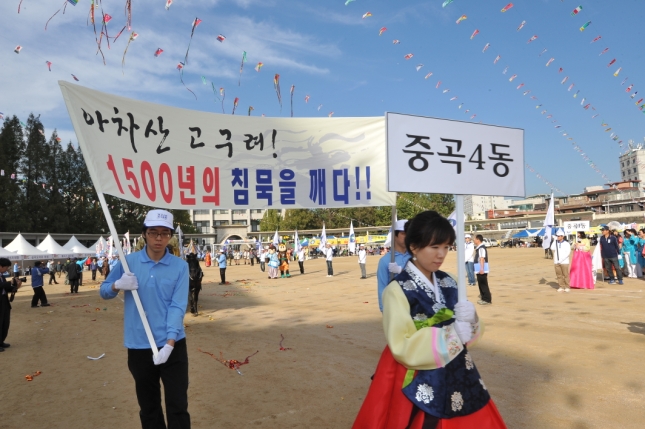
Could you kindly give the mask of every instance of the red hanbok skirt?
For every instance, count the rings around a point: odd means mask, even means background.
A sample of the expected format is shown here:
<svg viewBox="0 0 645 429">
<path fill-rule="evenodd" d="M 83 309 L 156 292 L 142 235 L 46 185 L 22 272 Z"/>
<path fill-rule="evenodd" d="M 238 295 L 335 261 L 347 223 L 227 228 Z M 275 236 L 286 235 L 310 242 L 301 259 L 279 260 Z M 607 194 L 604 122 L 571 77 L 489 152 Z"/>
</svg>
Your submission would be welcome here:
<svg viewBox="0 0 645 429">
<path fill-rule="evenodd" d="M 425 414 L 416 408 L 402 392 L 402 385 L 407 369 L 394 359 L 388 347 L 386 347 L 382 354 L 370 388 L 352 428 L 357 429 L 424 429 Z M 507 429 L 505 424 L 495 405 L 491 399 L 486 406 L 476 412 L 466 416 L 447 419 L 439 419 L 436 429 Z"/>
</svg>

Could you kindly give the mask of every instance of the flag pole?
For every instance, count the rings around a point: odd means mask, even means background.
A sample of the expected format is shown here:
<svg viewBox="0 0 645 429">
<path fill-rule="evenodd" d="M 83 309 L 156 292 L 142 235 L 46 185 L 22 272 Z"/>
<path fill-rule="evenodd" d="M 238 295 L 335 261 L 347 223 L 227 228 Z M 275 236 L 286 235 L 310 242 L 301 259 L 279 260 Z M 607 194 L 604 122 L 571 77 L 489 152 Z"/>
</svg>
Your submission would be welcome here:
<svg viewBox="0 0 645 429">
<path fill-rule="evenodd" d="M 124 272 L 129 273 L 131 272 L 126 259 L 113 221 L 106 202 L 103 193 L 97 192 L 99 201 L 100 203 L 112 237 L 117 237 L 113 244 L 116 246 Z M 150 327 L 137 291 L 138 290 L 132 290 L 131 292 L 149 342 L 153 353 L 154 358 L 158 355 L 158 350 Z"/>
<path fill-rule="evenodd" d="M 463 195 L 455 195 L 456 225 L 457 261 L 457 273 L 458 295 L 458 302 L 463 302 L 467 301 L 467 293 L 465 281 L 465 236 L 464 232 L 465 228 L 464 205 L 464 199 Z"/>
</svg>

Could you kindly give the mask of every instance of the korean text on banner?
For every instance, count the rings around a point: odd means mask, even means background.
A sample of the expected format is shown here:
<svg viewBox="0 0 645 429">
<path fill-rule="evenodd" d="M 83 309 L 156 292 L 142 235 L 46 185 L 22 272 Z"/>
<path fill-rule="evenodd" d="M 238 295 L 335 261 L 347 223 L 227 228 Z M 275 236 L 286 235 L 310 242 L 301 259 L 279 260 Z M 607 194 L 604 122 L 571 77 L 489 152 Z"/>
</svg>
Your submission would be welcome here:
<svg viewBox="0 0 645 429">
<path fill-rule="evenodd" d="M 386 113 L 387 136 L 388 190 L 392 192 L 418 192 L 465 195 L 469 194 L 476 195 L 525 196 L 524 175 L 524 156 L 523 151 L 524 131 L 519 129 L 392 113 Z"/>
<path fill-rule="evenodd" d="M 579 231 L 588 231 L 590 228 L 590 221 L 566 221 L 563 225 L 565 234 L 569 235 L 573 235 Z"/>
<path fill-rule="evenodd" d="M 111 95 L 61 81 L 60 86 L 81 148 L 97 191 L 147 205 L 165 208 L 294 208 L 326 208 L 395 205 L 395 194 L 387 192 L 385 178 L 382 173 L 385 169 L 385 118 L 272 118 L 225 115 L 176 108 Z"/>
</svg>

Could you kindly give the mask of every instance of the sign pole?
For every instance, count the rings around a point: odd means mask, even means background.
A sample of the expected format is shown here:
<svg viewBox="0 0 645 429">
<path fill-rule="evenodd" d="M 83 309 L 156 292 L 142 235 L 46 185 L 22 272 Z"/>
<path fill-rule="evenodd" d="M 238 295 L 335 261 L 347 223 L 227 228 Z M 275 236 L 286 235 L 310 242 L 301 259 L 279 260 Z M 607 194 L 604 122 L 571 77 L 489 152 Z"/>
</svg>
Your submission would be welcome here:
<svg viewBox="0 0 645 429">
<path fill-rule="evenodd" d="M 395 249 L 394 245 L 395 235 L 395 226 L 397 214 L 396 201 L 397 196 L 398 198 L 398 193 L 395 193 L 395 203 L 392 207 L 391 214 L 391 219 L 390 252 L 391 256 L 390 257 L 390 262 L 395 264 Z M 393 280 L 394 274 L 390 272 L 389 277 L 390 282 Z"/>
<path fill-rule="evenodd" d="M 130 273 L 129 267 L 126 259 L 113 221 L 106 202 L 103 193 L 97 192 L 99 201 L 103 210 L 112 237 L 116 237 L 113 244 L 115 245 L 120 258 L 121 263 L 125 272 Z M 136 289 L 131 291 L 133 297 L 145 331 L 153 353 L 155 358 L 158 354 L 158 350 L 150 327 L 137 291 Z"/>
<path fill-rule="evenodd" d="M 458 294 L 458 301 L 463 302 L 467 301 L 467 293 L 465 279 L 465 244 L 464 232 L 465 228 L 464 209 L 464 199 L 463 195 L 455 195 L 455 207 L 457 220 L 456 225 L 457 259 L 457 272 Z"/>
</svg>

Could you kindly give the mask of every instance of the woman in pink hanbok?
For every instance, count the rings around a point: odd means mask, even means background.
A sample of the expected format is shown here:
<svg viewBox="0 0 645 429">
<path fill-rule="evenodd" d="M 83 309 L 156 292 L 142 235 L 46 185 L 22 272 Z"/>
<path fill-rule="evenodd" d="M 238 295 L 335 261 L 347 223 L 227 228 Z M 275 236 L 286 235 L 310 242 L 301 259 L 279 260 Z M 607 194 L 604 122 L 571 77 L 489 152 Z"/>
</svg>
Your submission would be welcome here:
<svg viewBox="0 0 645 429">
<path fill-rule="evenodd" d="M 592 262 L 590 251 L 590 241 L 586 237 L 584 232 L 580 231 L 578 234 L 576 242 L 574 246 L 574 250 L 570 268 L 570 287 L 580 289 L 594 289 Z"/>
</svg>

